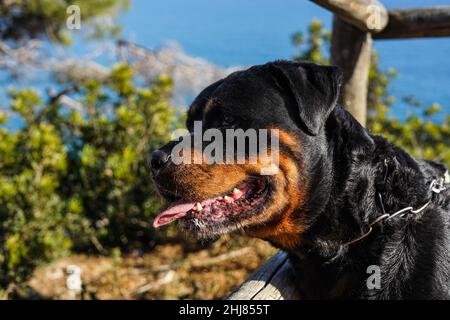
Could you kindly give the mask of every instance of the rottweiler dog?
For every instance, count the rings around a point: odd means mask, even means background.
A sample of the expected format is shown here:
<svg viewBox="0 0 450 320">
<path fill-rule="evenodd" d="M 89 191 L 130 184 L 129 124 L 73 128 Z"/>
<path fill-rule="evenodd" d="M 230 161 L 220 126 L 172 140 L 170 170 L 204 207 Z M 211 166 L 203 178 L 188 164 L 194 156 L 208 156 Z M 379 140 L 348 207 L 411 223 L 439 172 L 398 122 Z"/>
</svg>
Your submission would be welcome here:
<svg viewBox="0 0 450 320">
<path fill-rule="evenodd" d="M 274 174 L 260 174 L 267 163 L 256 155 L 257 160 L 223 164 L 203 161 L 174 164 L 173 149 L 183 138 L 175 139 L 151 154 L 149 160 L 153 178 L 160 193 L 171 205 L 154 220 L 154 227 L 160 227 L 177 219 L 185 232 L 199 238 L 211 238 L 235 230 L 242 230 L 248 235 L 262 239 L 287 252 L 295 271 L 297 284 L 301 297 L 305 299 L 450 299 L 450 214 L 449 179 L 444 166 L 435 162 L 416 159 L 382 137 L 372 135 L 343 108 L 340 97 L 342 73 L 338 67 L 323 66 L 308 62 L 275 61 L 236 72 L 204 89 L 190 106 L 187 119 L 188 136 L 193 135 L 195 121 L 201 121 L 203 131 L 213 128 L 224 132 L 229 129 L 276 131 L 277 150 L 270 149 L 266 154 L 278 153 L 277 170 Z M 204 150 L 204 142 L 183 153 L 192 159 Z M 246 151 L 243 158 L 252 156 Z"/>
</svg>

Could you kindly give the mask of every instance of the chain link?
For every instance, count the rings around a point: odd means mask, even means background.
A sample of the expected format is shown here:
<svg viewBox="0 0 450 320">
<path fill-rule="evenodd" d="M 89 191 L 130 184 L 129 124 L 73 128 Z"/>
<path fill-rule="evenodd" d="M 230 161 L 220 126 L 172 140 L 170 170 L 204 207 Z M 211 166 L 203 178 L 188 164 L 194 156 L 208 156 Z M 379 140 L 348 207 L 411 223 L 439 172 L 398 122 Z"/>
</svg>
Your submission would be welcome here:
<svg viewBox="0 0 450 320">
<path fill-rule="evenodd" d="M 367 237 L 372 231 L 375 224 L 385 221 L 388 221 L 398 216 L 403 217 L 407 214 L 410 213 L 416 214 L 421 212 L 427 208 L 431 203 L 431 199 L 421 207 L 415 210 L 411 206 L 403 208 L 391 214 L 385 212 L 384 204 L 382 197 L 380 193 L 378 193 L 378 197 L 380 201 L 383 213 L 368 225 L 367 231 L 360 236 L 350 241 L 344 243 L 343 246 L 347 246 L 354 243 L 359 241 Z M 438 194 L 448 188 L 445 185 L 450 183 L 449 175 L 447 170 L 443 178 L 433 180 L 430 185 L 430 191 L 436 194 Z"/>
</svg>

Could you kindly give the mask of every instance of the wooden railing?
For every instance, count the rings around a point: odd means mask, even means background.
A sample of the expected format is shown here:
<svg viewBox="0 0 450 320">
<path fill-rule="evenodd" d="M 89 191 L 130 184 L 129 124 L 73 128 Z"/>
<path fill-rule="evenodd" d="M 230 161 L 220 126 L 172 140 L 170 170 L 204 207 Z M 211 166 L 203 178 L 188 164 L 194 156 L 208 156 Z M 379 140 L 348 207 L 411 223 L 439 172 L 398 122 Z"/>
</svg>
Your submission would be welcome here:
<svg viewBox="0 0 450 320">
<path fill-rule="evenodd" d="M 400 39 L 424 37 L 450 37 L 450 6 L 429 8 L 398 10 L 387 10 L 379 1 L 373 0 L 310 0 L 313 2 L 329 10 L 334 13 L 333 27 L 331 45 L 331 63 L 340 66 L 344 72 L 343 103 L 347 109 L 361 124 L 365 125 L 367 112 L 367 99 L 368 77 L 373 39 Z"/>
<path fill-rule="evenodd" d="M 265 264 L 256 271 L 237 289 L 227 298 L 230 300 L 295 300 L 300 298 L 294 284 L 294 276 L 292 267 L 285 252 L 279 251 Z"/>
</svg>

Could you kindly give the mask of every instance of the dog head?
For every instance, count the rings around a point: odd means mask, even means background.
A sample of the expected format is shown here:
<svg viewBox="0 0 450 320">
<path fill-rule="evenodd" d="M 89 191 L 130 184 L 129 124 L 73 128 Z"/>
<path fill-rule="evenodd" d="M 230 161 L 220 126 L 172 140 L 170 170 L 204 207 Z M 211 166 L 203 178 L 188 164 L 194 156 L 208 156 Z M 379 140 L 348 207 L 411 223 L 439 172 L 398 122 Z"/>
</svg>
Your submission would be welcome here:
<svg viewBox="0 0 450 320">
<path fill-rule="evenodd" d="M 321 160 L 326 154 L 325 133 L 324 126 L 338 99 L 342 75 L 338 68 L 307 63 L 276 61 L 234 73 L 204 89 L 190 106 L 187 119 L 188 132 L 181 138 L 173 140 L 149 156 L 154 180 L 160 193 L 170 204 L 169 208 L 155 217 L 154 226 L 158 227 L 177 220 L 186 232 L 199 238 L 211 237 L 241 228 L 250 235 L 267 240 L 283 248 L 294 247 L 313 218 L 308 212 L 313 201 L 320 202 L 320 198 L 311 196 L 312 186 L 325 180 L 326 172 L 318 175 Z M 316 172 L 312 178 L 312 170 Z M 238 149 L 244 146 L 244 151 Z"/>
</svg>

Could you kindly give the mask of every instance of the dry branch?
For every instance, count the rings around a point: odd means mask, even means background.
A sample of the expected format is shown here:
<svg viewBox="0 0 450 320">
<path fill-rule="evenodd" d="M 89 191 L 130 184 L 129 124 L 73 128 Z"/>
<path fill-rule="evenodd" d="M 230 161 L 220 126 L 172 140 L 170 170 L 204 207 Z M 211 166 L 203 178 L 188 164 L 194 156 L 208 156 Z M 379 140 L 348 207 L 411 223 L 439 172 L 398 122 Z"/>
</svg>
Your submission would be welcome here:
<svg viewBox="0 0 450 320">
<path fill-rule="evenodd" d="M 253 252 L 253 249 L 249 247 L 245 247 L 228 253 L 223 254 L 191 264 L 180 264 L 178 263 L 159 266 L 151 270 L 154 271 L 166 271 L 166 274 L 161 278 L 156 281 L 146 284 L 130 292 L 130 295 L 134 296 L 138 296 L 143 294 L 151 290 L 155 290 L 173 281 L 176 274 L 175 269 L 179 268 L 184 267 L 188 269 L 198 267 L 203 267 L 211 265 L 220 263 L 224 261 L 238 257 Z"/>
<path fill-rule="evenodd" d="M 202 267 L 220 263 L 224 261 L 248 254 L 253 252 L 253 249 L 249 247 L 245 247 L 228 253 L 217 256 L 197 262 L 192 264 L 191 266 L 194 267 Z"/>
<path fill-rule="evenodd" d="M 163 277 L 154 282 L 149 283 L 142 286 L 130 292 L 130 295 L 134 296 L 138 296 L 143 294 L 151 290 L 155 290 L 173 281 L 176 273 L 174 270 L 169 270 Z"/>
</svg>

